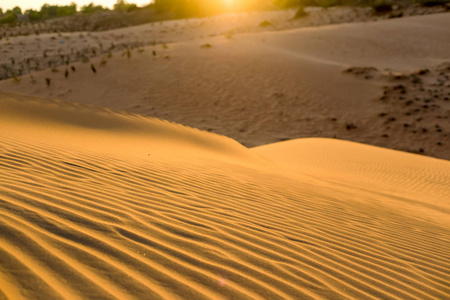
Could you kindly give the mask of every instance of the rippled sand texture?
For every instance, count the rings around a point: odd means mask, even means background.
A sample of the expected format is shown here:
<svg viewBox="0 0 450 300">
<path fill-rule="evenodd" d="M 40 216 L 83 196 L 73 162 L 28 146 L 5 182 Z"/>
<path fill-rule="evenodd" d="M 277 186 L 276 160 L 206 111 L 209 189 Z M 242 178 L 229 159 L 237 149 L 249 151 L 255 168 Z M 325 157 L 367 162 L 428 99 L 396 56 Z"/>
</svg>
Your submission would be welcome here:
<svg viewBox="0 0 450 300">
<path fill-rule="evenodd" d="M 101 299 L 105 298 L 262 299 L 292 298 L 297 299 L 444 299 L 449 297 L 450 249 L 449 234 L 450 162 L 416 155 L 343 141 L 323 139 L 304 139 L 248 149 L 228 138 L 153 119 L 76 104 L 0 93 L 0 298 L 19 299 Z"/>
</svg>

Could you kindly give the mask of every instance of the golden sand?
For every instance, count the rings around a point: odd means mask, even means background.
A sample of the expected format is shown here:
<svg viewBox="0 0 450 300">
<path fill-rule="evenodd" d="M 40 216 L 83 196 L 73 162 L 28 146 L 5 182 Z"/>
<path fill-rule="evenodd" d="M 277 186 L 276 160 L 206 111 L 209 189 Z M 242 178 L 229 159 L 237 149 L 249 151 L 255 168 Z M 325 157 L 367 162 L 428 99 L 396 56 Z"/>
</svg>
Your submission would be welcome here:
<svg viewBox="0 0 450 300">
<path fill-rule="evenodd" d="M 108 298 L 131 299 L 406 299 L 444 299 L 449 297 L 450 249 L 449 231 L 450 197 L 450 162 L 402 152 L 337 140 L 321 139 L 301 139 L 248 149 L 229 138 L 150 118 L 73 103 L 0 93 L 0 299 L 97 299 Z"/>
</svg>

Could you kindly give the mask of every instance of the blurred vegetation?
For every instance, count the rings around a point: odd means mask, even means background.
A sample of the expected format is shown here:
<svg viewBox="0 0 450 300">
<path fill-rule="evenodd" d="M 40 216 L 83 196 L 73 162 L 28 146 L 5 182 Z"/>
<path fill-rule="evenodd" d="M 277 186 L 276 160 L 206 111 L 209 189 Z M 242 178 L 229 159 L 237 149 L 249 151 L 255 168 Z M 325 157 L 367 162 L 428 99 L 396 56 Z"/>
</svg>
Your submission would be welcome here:
<svg viewBox="0 0 450 300">
<path fill-rule="evenodd" d="M 302 18 L 307 16 L 309 14 L 304 10 L 306 9 L 302 6 L 299 6 L 294 17 L 294 19 L 297 19 Z"/>
<path fill-rule="evenodd" d="M 138 24 L 144 22 L 158 21 L 162 18 L 178 18 L 207 16 L 230 11 L 245 11 L 258 10 L 268 7 L 272 0 L 256 0 L 236 1 L 231 7 L 226 1 L 220 0 L 149 0 L 149 5 L 142 7 L 138 7 L 135 3 L 130 3 L 124 0 L 117 0 L 112 10 L 103 6 L 92 3 L 78 8 L 76 4 L 72 2 L 71 4 L 62 6 L 45 4 L 39 10 L 29 9 L 23 12 L 18 6 L 5 12 L 0 7 L 0 24 L 15 25 L 19 25 L 25 22 L 38 22 L 56 18 L 103 13 L 107 12 L 112 14 L 108 17 L 103 15 L 101 23 L 112 23 L 111 18 L 117 18 L 120 16 L 124 20 L 116 20 L 119 24 L 130 23 L 130 25 Z"/>
<path fill-rule="evenodd" d="M 80 12 L 86 14 L 90 14 L 99 12 L 108 11 L 108 9 L 103 7 L 104 6 L 98 5 L 93 4 L 95 3 L 91 3 L 87 5 L 81 7 Z"/>
<path fill-rule="evenodd" d="M 14 25 L 18 22 L 22 22 L 31 21 L 31 22 L 40 21 L 52 18 L 71 16 L 77 13 L 77 6 L 74 2 L 69 5 L 64 6 L 52 5 L 44 4 L 39 11 L 31 9 L 29 9 L 22 13 L 21 8 L 15 6 L 12 10 L 8 10 L 4 13 L 0 8 L 0 24 L 5 24 Z"/>
<path fill-rule="evenodd" d="M 420 2 L 422 6 L 430 7 L 442 5 L 446 5 L 446 4 L 450 3 L 450 0 L 423 0 Z"/>
<path fill-rule="evenodd" d="M 9 10 L 0 18 L 0 24 L 15 24 L 17 21 L 17 14 L 13 13 Z"/>
<path fill-rule="evenodd" d="M 395 5 L 406 6 L 414 4 L 424 6 L 430 6 L 445 5 L 450 3 L 450 0 L 380 0 L 382 1 L 376 0 L 274 0 L 274 4 L 278 7 L 283 9 L 287 8 L 296 7 L 305 7 L 310 6 L 323 7 L 325 8 L 333 6 L 369 6 L 373 8 L 377 11 L 377 9 L 388 9 L 388 5 L 392 6 Z"/>
<path fill-rule="evenodd" d="M 136 4 L 128 3 L 123 0 L 118 0 L 114 6 L 114 10 L 117 11 L 130 12 L 135 10 L 138 9 L 137 5 Z"/>
<path fill-rule="evenodd" d="M 386 13 L 391 11 L 394 4 L 403 6 L 413 4 L 425 6 L 449 5 L 450 0 L 250 0 L 229 2 L 222 0 L 152 0 L 147 6 L 141 7 L 123 0 L 117 0 L 112 10 L 93 3 L 78 8 L 75 3 L 62 6 L 45 4 L 38 10 L 29 9 L 23 12 L 19 6 L 4 12 L 0 7 L 0 25 L 20 25 L 24 23 L 34 23 L 64 17 L 70 17 L 77 18 L 74 23 L 80 23 L 90 27 L 83 30 L 102 30 L 176 18 L 197 17 L 208 16 L 225 12 L 251 11 L 277 8 L 282 9 L 298 7 L 296 18 L 306 17 L 305 7 L 314 6 L 325 8 L 335 6 L 371 6 L 376 13 Z M 84 16 L 96 15 L 93 26 L 86 25 L 93 20 Z M 68 30 L 77 30 L 80 26 L 75 24 Z"/>
<path fill-rule="evenodd" d="M 392 4 L 388 2 L 383 1 L 381 2 L 377 2 L 371 5 L 374 10 L 377 14 L 382 14 L 390 12 L 393 10 Z"/>
</svg>

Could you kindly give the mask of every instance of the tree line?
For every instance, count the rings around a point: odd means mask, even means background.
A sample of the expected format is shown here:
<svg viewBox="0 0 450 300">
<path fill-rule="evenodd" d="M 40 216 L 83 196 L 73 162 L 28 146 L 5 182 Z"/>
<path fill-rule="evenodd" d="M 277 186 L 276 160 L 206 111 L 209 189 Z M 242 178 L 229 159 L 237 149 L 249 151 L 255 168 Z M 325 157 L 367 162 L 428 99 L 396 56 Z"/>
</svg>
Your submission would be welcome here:
<svg viewBox="0 0 450 300">
<path fill-rule="evenodd" d="M 29 22 L 43 21 L 49 19 L 70 16 L 80 13 L 85 14 L 89 14 L 111 10 L 101 5 L 96 5 L 93 3 L 79 7 L 73 2 L 69 5 L 53 5 L 45 4 L 41 6 L 40 10 L 28 9 L 24 11 L 19 7 L 17 6 L 11 9 L 4 11 L 0 7 L 0 24 L 8 24 L 13 25 L 18 22 L 31 21 Z M 113 11 L 122 11 L 127 12 L 139 9 L 137 5 L 132 3 L 129 3 L 123 0 L 118 0 L 114 6 Z"/>
<path fill-rule="evenodd" d="M 79 7 L 73 2 L 69 5 L 64 6 L 44 4 L 39 10 L 29 9 L 24 11 L 19 7 L 15 7 L 4 12 L 0 7 L 0 24 L 9 24 L 14 25 L 18 22 L 35 22 L 55 18 L 71 16 L 78 14 L 91 14 L 101 12 L 109 11 L 130 12 L 138 10 L 149 10 L 155 13 L 162 14 L 169 14 L 176 18 L 211 15 L 232 10 L 225 0 L 153 0 L 147 5 L 143 7 L 139 7 L 135 4 L 126 2 L 125 0 L 117 0 L 112 10 L 102 6 L 92 3 Z M 253 10 L 263 8 L 267 8 L 268 4 L 272 5 L 280 0 L 248 0 L 244 1 L 235 1 L 233 4 L 233 11 Z"/>
<path fill-rule="evenodd" d="M 178 18 L 204 16 L 230 11 L 243 11 L 258 10 L 270 7 L 281 8 L 313 6 L 327 7 L 339 5 L 352 5 L 373 6 L 378 3 L 391 5 L 394 2 L 409 2 L 409 4 L 415 3 L 427 6 L 441 5 L 449 2 L 450 0 L 346 0 L 259 0 L 233 1 L 233 8 L 225 1 L 215 0 L 155 0 L 143 7 L 139 7 L 135 4 L 126 2 L 125 0 L 117 0 L 112 10 L 102 6 L 91 3 L 78 8 L 76 4 L 72 2 L 71 4 L 62 6 L 45 4 L 39 10 L 29 9 L 22 12 L 21 8 L 17 6 L 4 12 L 0 7 L 0 25 L 3 24 L 15 25 L 22 22 L 36 22 L 54 18 L 70 16 L 77 14 L 90 14 L 108 11 L 128 12 L 139 11 L 150 11 L 154 14 L 169 14 L 173 17 Z"/>
</svg>

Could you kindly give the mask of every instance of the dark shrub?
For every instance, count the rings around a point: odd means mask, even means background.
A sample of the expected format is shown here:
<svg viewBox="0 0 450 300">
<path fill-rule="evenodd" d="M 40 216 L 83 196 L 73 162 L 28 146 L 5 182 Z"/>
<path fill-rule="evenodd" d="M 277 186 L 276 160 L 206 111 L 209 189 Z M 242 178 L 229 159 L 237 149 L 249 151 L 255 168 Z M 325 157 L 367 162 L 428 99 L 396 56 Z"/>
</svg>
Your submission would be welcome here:
<svg viewBox="0 0 450 300">
<path fill-rule="evenodd" d="M 267 27 L 272 25 L 272 23 L 266 20 L 262 22 L 258 25 L 261 27 Z"/>
<path fill-rule="evenodd" d="M 385 2 L 380 2 L 372 5 L 372 7 L 377 14 L 382 14 L 387 13 L 392 11 L 392 4 Z"/>
<path fill-rule="evenodd" d="M 422 2 L 421 0 L 421 5 L 427 7 L 431 7 L 436 6 L 445 5 L 450 2 L 449 0 L 423 0 Z"/>
<path fill-rule="evenodd" d="M 298 19 L 304 17 L 308 15 L 309 14 L 305 11 L 303 6 L 300 6 L 297 11 L 294 17 L 294 19 Z"/>
</svg>

